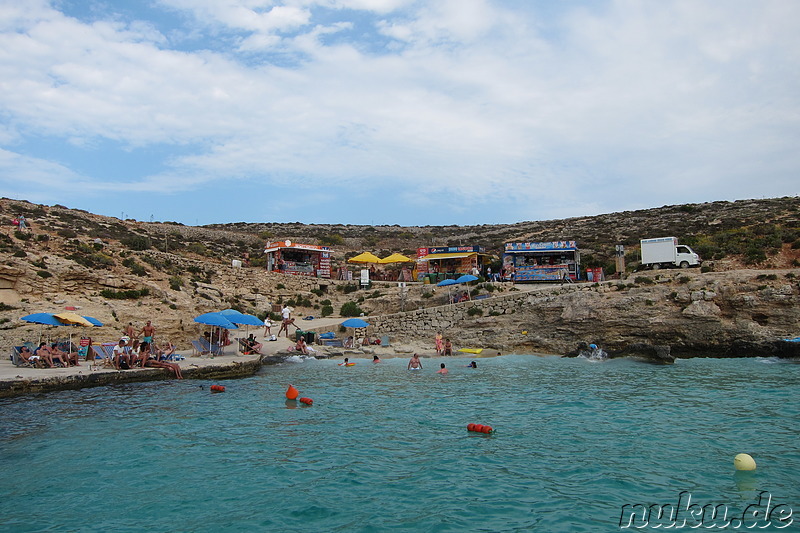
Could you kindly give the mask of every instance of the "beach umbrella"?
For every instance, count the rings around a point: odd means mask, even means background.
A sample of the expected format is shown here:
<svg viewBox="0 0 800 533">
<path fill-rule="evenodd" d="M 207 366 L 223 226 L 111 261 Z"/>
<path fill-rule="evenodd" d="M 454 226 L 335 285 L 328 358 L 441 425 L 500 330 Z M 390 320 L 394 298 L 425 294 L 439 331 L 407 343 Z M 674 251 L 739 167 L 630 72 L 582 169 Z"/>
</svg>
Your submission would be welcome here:
<svg viewBox="0 0 800 533">
<path fill-rule="evenodd" d="M 452 304 L 452 300 L 450 292 L 450 286 L 458 284 L 459 283 L 455 280 L 451 279 L 446 279 L 437 283 L 437 286 L 447 286 L 448 288 L 448 302 Z"/>
<path fill-rule="evenodd" d="M 408 258 L 408 257 L 398 253 L 394 253 L 379 260 L 379 264 L 403 263 L 408 262 L 415 262 L 415 260 Z"/>
<path fill-rule="evenodd" d="M 63 323 L 61 325 L 78 325 L 88 327 L 93 327 L 94 323 L 86 318 L 73 312 L 67 311 L 68 312 L 55 313 L 53 316 Z M 72 329 L 69 332 L 69 346 L 67 351 L 71 351 L 72 347 L 71 336 L 72 338 Z"/>
<path fill-rule="evenodd" d="M 246 327 L 245 337 L 247 337 L 249 333 L 249 325 L 258 326 L 262 326 L 263 322 L 258 317 L 249 314 L 245 314 L 233 309 L 227 309 L 219 312 L 236 325 L 245 325 Z"/>
<path fill-rule="evenodd" d="M 93 327 L 93 323 L 87 319 L 73 312 L 62 312 L 53 314 L 53 316 L 63 323 L 61 325 L 79 325 L 89 327 Z"/>
<path fill-rule="evenodd" d="M 455 280 L 456 282 L 460 284 L 462 283 L 466 283 L 478 280 L 478 277 L 475 276 L 470 274 L 464 274 Z"/>
<path fill-rule="evenodd" d="M 50 313 L 45 313 L 37 313 L 29 314 L 19 319 L 27 322 L 44 325 L 60 326 L 64 324 L 56 318 Z"/>
<path fill-rule="evenodd" d="M 355 342 L 355 329 L 369 327 L 367 326 L 371 325 L 362 319 L 358 318 L 351 318 L 342 322 L 341 326 L 348 328 L 353 328 L 353 339 Z"/>
<path fill-rule="evenodd" d="M 83 316 L 83 318 L 90 322 L 91 322 L 94 327 L 99 327 L 103 326 L 103 323 L 99 320 L 93 317 L 89 316 Z"/>
<path fill-rule="evenodd" d="M 35 324 L 55 326 L 60 326 L 64 324 L 61 322 L 50 313 L 39 312 L 41 313 L 33 313 L 20 318 L 20 320 Z M 40 328 L 39 343 L 41 343 L 43 332 L 43 327 Z"/>
<path fill-rule="evenodd" d="M 226 316 L 219 312 L 208 312 L 200 315 L 194 318 L 194 321 L 201 324 L 228 329 L 238 329 L 238 326 L 229 320 Z M 224 353 L 224 349 L 223 347 L 222 353 Z M 218 345 L 220 339 L 218 339 Z"/>
<path fill-rule="evenodd" d="M 227 309 L 219 312 L 221 314 L 230 321 L 238 325 L 245 325 L 262 326 L 263 322 L 257 317 L 253 315 L 242 313 L 233 309 Z"/>
<path fill-rule="evenodd" d="M 356 328 L 364 328 L 371 325 L 362 319 L 358 318 L 351 318 L 344 321 L 340 324 L 345 327 Z"/>
<path fill-rule="evenodd" d="M 381 259 L 376 256 L 370 252 L 364 252 L 347 260 L 350 263 L 380 263 Z"/>
</svg>

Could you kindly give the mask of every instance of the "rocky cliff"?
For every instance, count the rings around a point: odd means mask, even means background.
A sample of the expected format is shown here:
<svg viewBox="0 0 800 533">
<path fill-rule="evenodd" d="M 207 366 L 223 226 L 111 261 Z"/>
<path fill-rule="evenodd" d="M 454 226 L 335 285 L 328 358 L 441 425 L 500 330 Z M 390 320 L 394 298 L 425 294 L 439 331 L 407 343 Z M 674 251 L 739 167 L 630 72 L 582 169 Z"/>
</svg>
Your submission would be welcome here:
<svg viewBox="0 0 800 533">
<path fill-rule="evenodd" d="M 0 199 L 0 343 L 7 347 L 45 334 L 66 337 L 67 328 L 46 329 L 19 321 L 20 316 L 39 311 L 57 312 L 69 307 L 102 320 L 106 326 L 90 330 L 73 329 L 74 334 L 88 333 L 102 340 L 113 340 L 129 321 L 138 327 L 151 318 L 161 334 L 186 349 L 202 328 L 192 321 L 199 313 L 231 307 L 263 316 L 275 304 L 289 302 L 299 315 L 320 315 L 326 306 L 336 314 L 347 302 L 374 316 L 412 310 L 393 319 L 376 319 L 379 330 L 400 338 L 425 338 L 442 329 L 462 346 L 496 347 L 499 351 L 565 353 L 583 340 L 614 349 L 638 342 L 670 345 L 677 355 L 743 355 L 768 352 L 774 339 L 798 336 L 798 255 L 800 251 L 800 203 L 796 197 L 671 207 L 562 221 L 530 222 L 501 226 L 425 228 L 236 224 L 210 228 L 193 228 L 177 224 L 124 221 L 57 206 L 42 206 L 12 199 Z M 419 283 L 402 290 L 394 283 L 376 284 L 368 291 L 356 291 L 353 283 L 292 277 L 266 272 L 256 265 L 266 238 L 287 238 L 313 244 L 341 240 L 334 248 L 335 264 L 365 249 L 408 252 L 418 246 L 472 242 L 495 246 L 487 251 L 500 255 L 503 241 L 577 239 L 598 257 L 612 254 L 614 243 L 659 234 L 678 235 L 711 253 L 704 269 L 634 273 L 635 256 L 620 279 L 608 283 L 516 288 L 506 284 L 472 286 L 473 296 L 487 296 L 483 301 L 444 307 L 444 292 Z M 33 230 L 21 232 L 10 224 L 12 216 L 24 213 Z M 256 267 L 234 268 L 230 262 L 248 253 Z"/>
</svg>

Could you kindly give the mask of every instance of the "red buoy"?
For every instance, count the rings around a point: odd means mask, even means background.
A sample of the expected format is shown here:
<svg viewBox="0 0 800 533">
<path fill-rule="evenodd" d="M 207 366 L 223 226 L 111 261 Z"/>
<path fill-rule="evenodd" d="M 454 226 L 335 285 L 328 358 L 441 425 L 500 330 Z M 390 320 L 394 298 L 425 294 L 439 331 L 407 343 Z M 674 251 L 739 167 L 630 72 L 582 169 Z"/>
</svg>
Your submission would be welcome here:
<svg viewBox="0 0 800 533">
<path fill-rule="evenodd" d="M 223 392 L 225 391 L 225 387 L 220 385 L 212 385 L 211 384 L 210 389 L 212 392 Z"/>
<path fill-rule="evenodd" d="M 310 406 L 313 405 L 313 401 L 311 398 L 303 397 L 298 400 L 302 403 Z"/>
<path fill-rule="evenodd" d="M 469 424 L 467 427 L 468 431 L 476 432 L 479 433 L 490 434 L 494 431 L 492 427 L 487 425 L 475 424 Z"/>
<path fill-rule="evenodd" d="M 286 392 L 286 398 L 290 400 L 295 400 L 297 399 L 299 395 L 299 391 L 294 386 L 290 384 Z"/>
</svg>

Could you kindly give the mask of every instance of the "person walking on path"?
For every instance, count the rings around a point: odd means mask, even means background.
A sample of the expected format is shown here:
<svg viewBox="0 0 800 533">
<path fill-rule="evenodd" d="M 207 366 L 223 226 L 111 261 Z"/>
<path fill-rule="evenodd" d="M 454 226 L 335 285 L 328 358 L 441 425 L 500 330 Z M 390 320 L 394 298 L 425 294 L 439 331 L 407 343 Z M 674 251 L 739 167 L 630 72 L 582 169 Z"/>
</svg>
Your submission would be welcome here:
<svg viewBox="0 0 800 533">
<path fill-rule="evenodd" d="M 288 325 L 292 322 L 291 315 L 291 310 L 288 305 L 284 305 L 283 309 L 281 310 L 282 320 L 281 328 L 279 329 L 278 336 L 280 336 L 281 332 L 285 330 L 286 331 L 286 335 L 287 339 L 289 336 Z"/>
</svg>

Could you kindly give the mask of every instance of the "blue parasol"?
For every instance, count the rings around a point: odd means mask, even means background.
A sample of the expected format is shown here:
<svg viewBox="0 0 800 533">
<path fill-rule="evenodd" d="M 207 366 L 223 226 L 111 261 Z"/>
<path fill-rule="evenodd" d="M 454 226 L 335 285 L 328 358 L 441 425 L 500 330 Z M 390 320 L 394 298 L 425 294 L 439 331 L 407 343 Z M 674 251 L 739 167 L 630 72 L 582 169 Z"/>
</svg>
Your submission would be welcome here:
<svg viewBox="0 0 800 533">
<path fill-rule="evenodd" d="M 469 274 L 465 274 L 461 276 L 456 280 L 456 283 L 466 283 L 478 280 L 478 277 Z"/>
<path fill-rule="evenodd" d="M 50 313 L 45 313 L 41 312 L 28 315 L 20 318 L 21 320 L 32 323 L 44 325 L 61 326 L 65 324 L 56 318 Z"/>
<path fill-rule="evenodd" d="M 364 328 L 369 326 L 370 324 L 363 320 L 359 318 L 351 318 L 341 323 L 341 326 L 345 327 L 356 328 Z"/>
<path fill-rule="evenodd" d="M 82 317 L 94 325 L 92 326 L 99 327 L 103 326 L 103 323 L 99 320 L 93 317 L 89 316 L 84 316 Z"/>
<path fill-rule="evenodd" d="M 446 279 L 437 283 L 437 286 L 448 286 L 458 284 L 459 282 L 455 280 L 451 279 Z"/>
<path fill-rule="evenodd" d="M 242 313 L 233 309 L 227 309 L 219 312 L 222 315 L 234 324 L 250 326 L 248 325 L 258 326 L 262 326 L 263 322 L 257 316 Z"/>
<path fill-rule="evenodd" d="M 201 324 L 229 329 L 238 329 L 238 326 L 232 322 L 224 315 L 219 312 L 208 312 L 195 317 L 194 321 Z M 221 347 L 221 339 L 217 339 L 217 344 L 220 350 L 219 355 L 224 355 L 224 347 Z M 215 350 L 212 345 L 212 354 L 214 354 Z M 211 341 L 213 344 L 213 337 Z"/>
<path fill-rule="evenodd" d="M 201 324 L 225 328 L 226 329 L 238 329 L 238 326 L 232 322 L 224 315 L 218 312 L 208 312 L 200 315 L 194 318 L 194 321 Z"/>
</svg>

